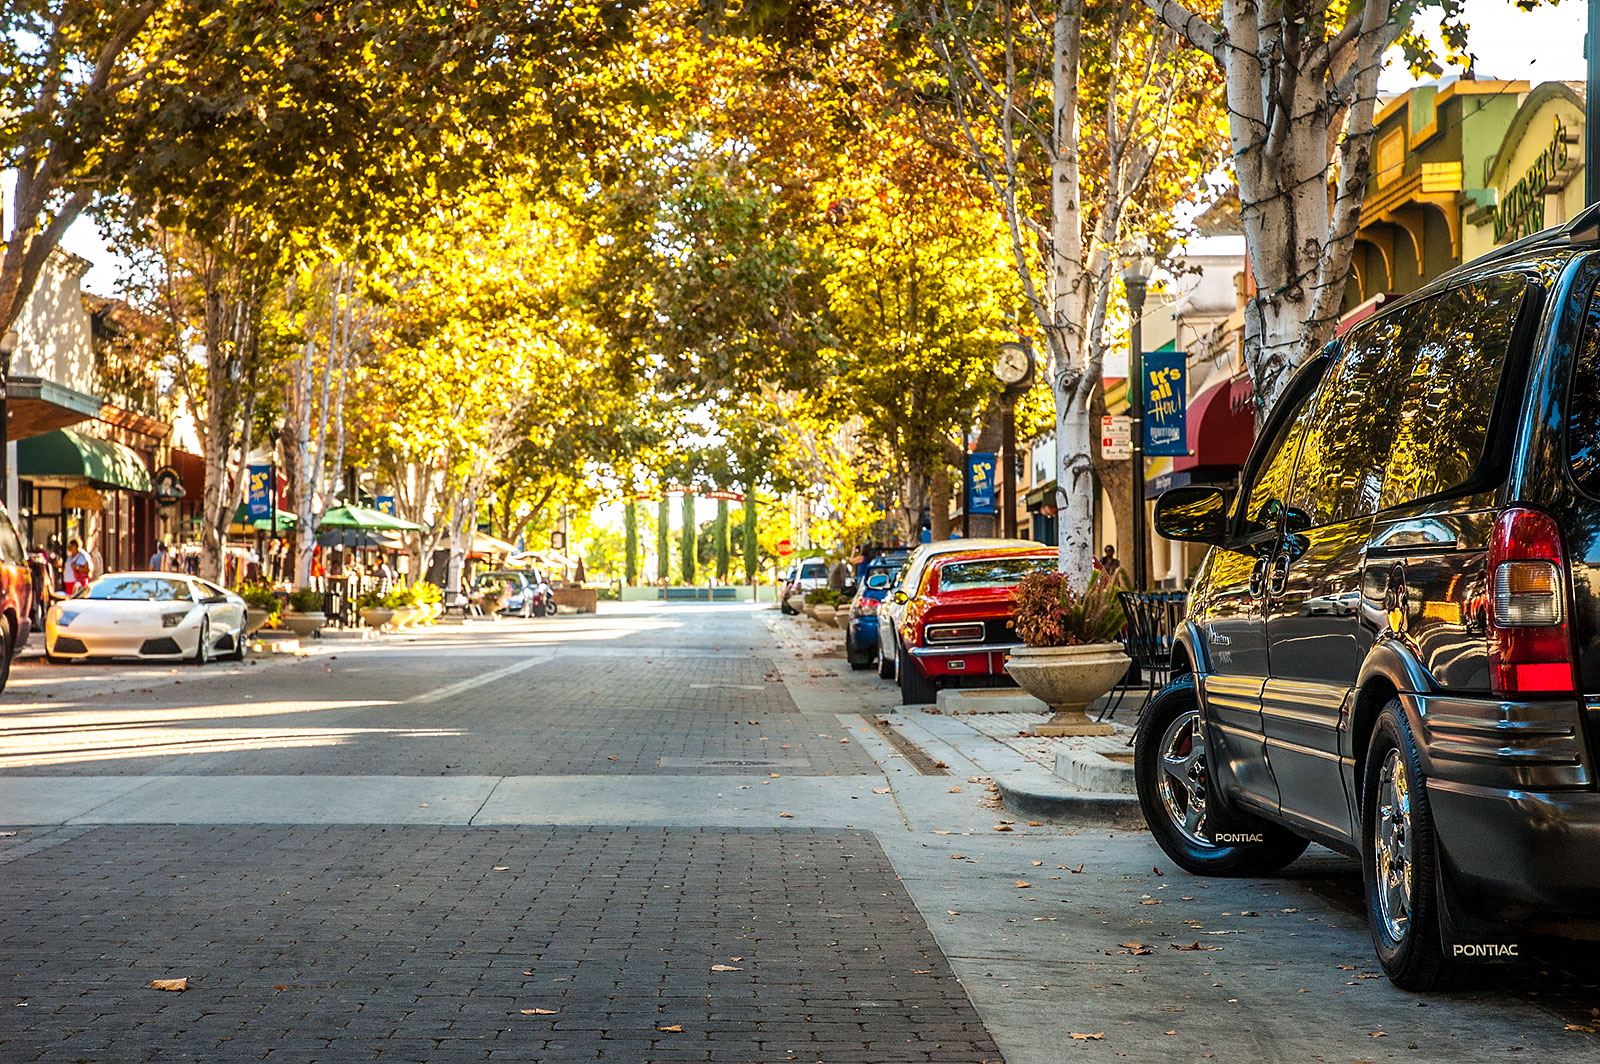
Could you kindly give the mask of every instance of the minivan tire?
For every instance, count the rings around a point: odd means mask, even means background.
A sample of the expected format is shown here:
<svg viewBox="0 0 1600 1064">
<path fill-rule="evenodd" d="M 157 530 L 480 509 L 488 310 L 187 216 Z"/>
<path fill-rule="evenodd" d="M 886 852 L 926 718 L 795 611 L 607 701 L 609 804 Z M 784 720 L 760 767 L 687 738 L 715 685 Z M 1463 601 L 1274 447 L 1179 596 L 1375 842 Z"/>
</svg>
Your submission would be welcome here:
<svg viewBox="0 0 1600 1064">
<path fill-rule="evenodd" d="M 1144 707 L 1136 734 L 1134 772 L 1140 806 L 1156 842 L 1173 861 L 1190 874 L 1210 876 L 1247 876 L 1272 874 L 1302 855 L 1309 841 L 1283 828 L 1244 814 L 1229 811 L 1229 827 L 1262 837 L 1260 842 L 1243 845 L 1218 845 L 1205 840 L 1206 811 L 1215 801 L 1203 746 L 1196 752 L 1200 706 L 1193 675 L 1182 675 L 1166 686 Z M 1196 820 L 1188 817 L 1191 808 L 1199 811 Z M 1182 762 L 1169 759 L 1168 755 L 1184 758 Z"/>
<path fill-rule="evenodd" d="M 1400 701 L 1392 698 L 1379 713 L 1368 748 L 1362 793 L 1362 876 L 1370 933 L 1382 968 L 1396 986 L 1414 992 L 1461 986 L 1469 972 L 1444 954 L 1437 840 L 1418 749 Z M 1404 849 L 1406 864 L 1397 892 L 1385 890 L 1385 865 L 1392 869 L 1396 848 Z"/>
<path fill-rule="evenodd" d="M 877 674 L 882 680 L 896 680 L 895 661 L 894 654 L 879 652 Z"/>
</svg>

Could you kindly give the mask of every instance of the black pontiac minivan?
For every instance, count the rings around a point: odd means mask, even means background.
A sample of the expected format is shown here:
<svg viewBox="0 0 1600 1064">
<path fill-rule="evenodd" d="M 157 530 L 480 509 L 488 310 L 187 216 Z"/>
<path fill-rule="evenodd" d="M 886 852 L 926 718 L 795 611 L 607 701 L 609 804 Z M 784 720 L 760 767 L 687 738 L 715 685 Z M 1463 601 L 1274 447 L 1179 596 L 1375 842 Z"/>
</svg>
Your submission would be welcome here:
<svg viewBox="0 0 1600 1064">
<path fill-rule="evenodd" d="M 1174 643 L 1174 681 L 1145 707 L 1135 758 L 1141 806 L 1159 844 L 1193 874 L 1263 874 L 1288 864 L 1313 840 L 1361 859 L 1372 936 L 1383 968 L 1396 984 L 1418 990 L 1455 983 L 1469 963 L 1516 957 L 1524 928 L 1600 916 L 1600 208 L 1528 238 L 1455 270 L 1354 328 L 1299 370 L 1259 434 L 1235 497 L 1211 487 L 1174 488 L 1159 499 L 1155 523 L 1161 535 L 1213 545 L 1192 586 L 1187 619 Z"/>
</svg>

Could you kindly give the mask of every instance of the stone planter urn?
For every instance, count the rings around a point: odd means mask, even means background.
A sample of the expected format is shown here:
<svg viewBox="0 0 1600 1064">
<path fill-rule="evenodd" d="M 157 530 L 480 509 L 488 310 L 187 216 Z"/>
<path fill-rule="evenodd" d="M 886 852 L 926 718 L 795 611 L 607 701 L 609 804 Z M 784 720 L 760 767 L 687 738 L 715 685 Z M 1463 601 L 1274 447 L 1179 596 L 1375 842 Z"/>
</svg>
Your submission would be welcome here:
<svg viewBox="0 0 1600 1064">
<path fill-rule="evenodd" d="M 1022 688 L 1048 705 L 1053 714 L 1050 720 L 1034 727 L 1034 734 L 1041 736 L 1088 736 L 1113 734 L 1111 724 L 1091 722 L 1084 712 L 1090 703 L 1109 692 L 1129 668 L 1130 660 L 1119 643 L 1098 643 L 1085 645 L 1058 647 L 1021 647 L 1012 651 L 1006 669 Z"/>
<path fill-rule="evenodd" d="M 393 623 L 396 613 L 395 609 L 384 607 L 369 607 L 362 610 L 360 615 L 364 624 L 373 629 L 381 629 Z"/>
<path fill-rule="evenodd" d="M 799 595 L 791 595 L 785 600 L 792 611 L 798 614 L 807 612 L 803 597 Z"/>
<path fill-rule="evenodd" d="M 271 611 L 252 606 L 248 606 L 246 610 L 246 635 L 253 635 L 267 623 L 271 616 Z"/>
<path fill-rule="evenodd" d="M 813 617 L 825 625 L 832 625 L 836 611 L 835 607 L 829 604 L 817 604 L 813 609 Z"/>
<path fill-rule="evenodd" d="M 850 622 L 851 611 L 849 607 L 842 605 L 836 609 L 834 619 L 836 626 L 841 629 L 848 629 Z"/>
<path fill-rule="evenodd" d="M 281 624 L 303 639 L 309 638 L 327 624 L 327 616 L 321 611 L 303 613 L 285 609 L 281 614 Z"/>
<path fill-rule="evenodd" d="M 398 628 L 408 627 L 415 622 L 417 618 L 421 616 L 421 610 L 415 606 L 401 606 L 394 608 L 392 622 Z"/>
</svg>

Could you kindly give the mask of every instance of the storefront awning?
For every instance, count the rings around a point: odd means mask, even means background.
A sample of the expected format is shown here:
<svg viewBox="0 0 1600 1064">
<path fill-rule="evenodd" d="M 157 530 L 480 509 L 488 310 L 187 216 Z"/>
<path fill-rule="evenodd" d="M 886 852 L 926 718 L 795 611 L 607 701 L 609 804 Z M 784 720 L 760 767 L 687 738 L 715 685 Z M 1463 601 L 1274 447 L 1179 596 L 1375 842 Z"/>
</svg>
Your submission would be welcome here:
<svg viewBox="0 0 1600 1064">
<path fill-rule="evenodd" d="M 1192 401 L 1187 412 L 1187 438 L 1189 455 L 1177 457 L 1173 467 L 1175 471 L 1192 470 L 1199 467 L 1242 466 L 1247 459 L 1254 440 L 1254 416 L 1248 406 L 1237 409 L 1233 402 L 1231 381 L 1223 381 L 1205 390 Z"/>
<path fill-rule="evenodd" d="M 13 376 L 6 381 L 7 429 L 8 438 L 16 442 L 100 416 L 103 404 L 101 399 L 37 377 Z"/>
<path fill-rule="evenodd" d="M 53 476 L 86 478 L 93 483 L 147 493 L 152 489 L 149 471 L 137 453 L 123 444 L 99 439 L 70 429 L 59 429 L 17 441 L 17 476 L 28 478 Z"/>
</svg>

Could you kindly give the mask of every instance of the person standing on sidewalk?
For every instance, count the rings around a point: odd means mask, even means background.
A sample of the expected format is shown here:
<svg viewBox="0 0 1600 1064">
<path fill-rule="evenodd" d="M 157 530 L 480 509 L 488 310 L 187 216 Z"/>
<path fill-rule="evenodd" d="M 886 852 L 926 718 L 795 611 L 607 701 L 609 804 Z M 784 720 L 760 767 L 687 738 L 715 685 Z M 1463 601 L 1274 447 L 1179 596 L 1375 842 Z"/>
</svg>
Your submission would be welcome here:
<svg viewBox="0 0 1600 1064">
<path fill-rule="evenodd" d="M 165 571 L 167 568 L 169 547 L 165 541 L 158 541 L 156 549 L 150 558 L 148 568 L 152 571 Z"/>
<path fill-rule="evenodd" d="M 90 555 L 84 551 L 80 540 L 76 537 L 69 539 L 66 563 L 65 586 L 66 594 L 70 597 L 80 588 L 87 585 L 93 574 L 93 564 Z"/>
</svg>

